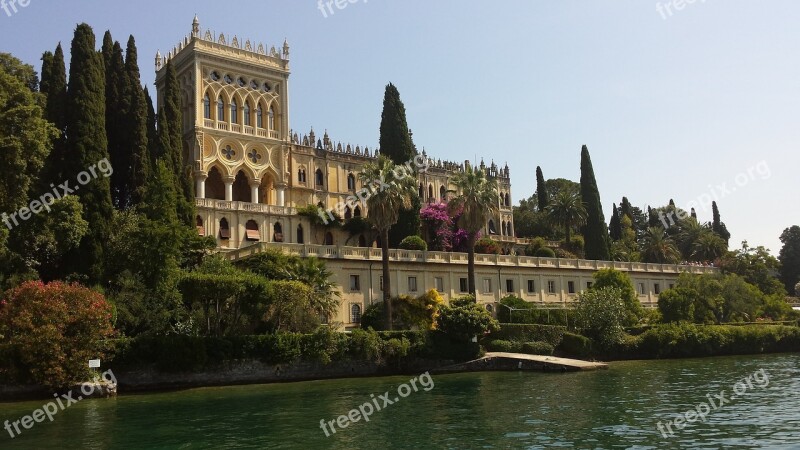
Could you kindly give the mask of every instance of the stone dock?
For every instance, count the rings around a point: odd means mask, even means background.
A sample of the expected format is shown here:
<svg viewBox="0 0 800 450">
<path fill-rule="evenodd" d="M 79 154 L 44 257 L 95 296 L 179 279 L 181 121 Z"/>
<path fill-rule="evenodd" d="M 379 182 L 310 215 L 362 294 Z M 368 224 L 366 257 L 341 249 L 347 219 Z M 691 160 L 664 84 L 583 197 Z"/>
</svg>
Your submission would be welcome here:
<svg viewBox="0 0 800 450">
<path fill-rule="evenodd" d="M 515 371 L 566 372 L 586 371 L 602 369 L 607 369 L 608 365 L 604 363 L 563 358 L 551 356 L 522 354 L 517 353 L 489 352 L 484 357 L 475 360 L 431 370 L 432 373 L 476 372 L 481 371 Z"/>
</svg>

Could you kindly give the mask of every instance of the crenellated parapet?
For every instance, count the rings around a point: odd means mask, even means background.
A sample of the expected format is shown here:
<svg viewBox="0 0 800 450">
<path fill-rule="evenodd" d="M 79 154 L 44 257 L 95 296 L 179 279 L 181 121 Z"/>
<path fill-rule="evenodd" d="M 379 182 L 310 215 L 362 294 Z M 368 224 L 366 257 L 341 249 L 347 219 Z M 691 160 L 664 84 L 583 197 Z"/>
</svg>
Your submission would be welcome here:
<svg viewBox="0 0 800 450">
<path fill-rule="evenodd" d="M 187 35 L 163 56 L 158 50 L 155 59 L 155 70 L 159 71 L 182 50 L 190 46 L 193 42 L 208 45 L 216 50 L 233 55 L 248 56 L 264 60 L 283 68 L 288 68 L 290 49 L 286 39 L 281 46 L 268 46 L 263 43 L 240 38 L 236 35 L 231 36 L 208 29 L 201 29 L 198 17 L 194 17 L 191 33 Z"/>
</svg>

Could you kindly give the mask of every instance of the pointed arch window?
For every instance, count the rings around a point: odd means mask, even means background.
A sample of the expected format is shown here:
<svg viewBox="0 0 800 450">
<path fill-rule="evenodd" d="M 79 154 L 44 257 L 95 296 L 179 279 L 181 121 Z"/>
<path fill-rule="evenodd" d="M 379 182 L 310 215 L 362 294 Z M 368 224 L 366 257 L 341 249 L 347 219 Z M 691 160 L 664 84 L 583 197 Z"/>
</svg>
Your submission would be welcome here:
<svg viewBox="0 0 800 450">
<path fill-rule="evenodd" d="M 257 127 L 259 128 L 263 128 L 263 109 L 261 105 L 259 104 L 257 109 L 256 112 L 256 117 Z"/>
<path fill-rule="evenodd" d="M 207 119 L 211 119 L 211 111 L 210 98 L 208 94 L 206 94 L 203 101 L 204 107 L 204 118 Z"/>
<path fill-rule="evenodd" d="M 306 173 L 305 169 L 302 169 L 302 168 L 298 170 L 298 182 L 302 183 L 306 183 Z"/>
<path fill-rule="evenodd" d="M 315 173 L 315 183 L 317 187 L 322 187 L 324 183 L 324 179 L 322 170 L 321 169 L 317 169 Z"/>
<path fill-rule="evenodd" d="M 275 130 L 275 121 L 274 123 L 275 117 L 274 110 L 271 106 L 268 113 L 268 120 L 269 130 Z"/>
<path fill-rule="evenodd" d="M 251 119 L 250 115 L 251 113 L 250 102 L 246 101 L 244 105 L 243 114 L 243 121 L 245 126 L 250 126 L 251 124 Z"/>
<path fill-rule="evenodd" d="M 215 118 L 219 121 L 224 121 L 225 119 L 225 107 L 224 102 L 221 96 L 218 98 L 217 105 L 217 118 Z"/>
<path fill-rule="evenodd" d="M 297 243 L 300 244 L 304 244 L 304 231 L 302 225 L 298 225 L 296 234 L 297 238 Z"/>
<path fill-rule="evenodd" d="M 430 184 L 428 190 L 428 199 L 430 200 L 434 200 L 435 198 L 434 189 L 432 184 Z"/>
<path fill-rule="evenodd" d="M 355 177 L 352 173 L 348 175 L 347 180 L 347 189 L 351 191 L 355 190 L 356 188 L 356 182 Z"/>
<path fill-rule="evenodd" d="M 440 189 L 440 199 L 441 201 L 445 201 L 446 199 L 446 190 L 444 186 L 441 186 Z"/>
<path fill-rule="evenodd" d="M 230 118 L 231 123 L 237 123 L 239 122 L 238 113 L 238 103 L 235 99 L 231 102 L 230 111 L 231 109 Z"/>
</svg>

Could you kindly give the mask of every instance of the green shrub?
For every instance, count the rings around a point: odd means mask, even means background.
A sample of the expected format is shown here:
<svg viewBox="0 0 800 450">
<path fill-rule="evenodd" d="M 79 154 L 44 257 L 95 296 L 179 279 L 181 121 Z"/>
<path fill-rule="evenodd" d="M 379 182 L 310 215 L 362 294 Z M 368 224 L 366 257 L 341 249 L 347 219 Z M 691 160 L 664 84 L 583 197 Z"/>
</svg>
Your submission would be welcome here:
<svg viewBox="0 0 800 450">
<path fill-rule="evenodd" d="M 591 339 L 575 333 L 565 332 L 562 340 L 558 347 L 558 350 L 570 356 L 578 358 L 586 358 L 592 355 L 593 348 Z"/>
<path fill-rule="evenodd" d="M 540 341 L 535 341 L 531 342 L 526 342 L 522 344 L 521 349 L 521 353 L 529 354 L 534 355 L 552 355 L 554 351 L 554 346 L 549 343 Z"/>
<path fill-rule="evenodd" d="M 524 253 L 527 256 L 535 256 L 537 250 L 543 247 L 547 247 L 547 242 L 544 238 L 540 237 L 532 238 L 530 242 L 525 248 Z"/>
<path fill-rule="evenodd" d="M 487 237 L 483 237 L 476 242 L 475 247 L 475 253 L 482 254 L 500 254 L 501 248 L 498 242 L 492 239 Z"/>
<path fill-rule="evenodd" d="M 539 257 L 551 258 L 555 258 L 556 254 L 554 250 L 548 247 L 541 247 L 535 251 L 534 256 Z"/>
<path fill-rule="evenodd" d="M 505 340 L 499 339 L 495 339 L 490 341 L 486 346 L 488 351 L 497 352 L 502 352 L 515 353 L 521 350 L 521 343 Z"/>
<path fill-rule="evenodd" d="M 426 242 L 419 236 L 408 236 L 401 241 L 399 245 L 399 249 L 412 250 L 427 251 L 428 247 Z"/>
<path fill-rule="evenodd" d="M 491 333 L 490 338 L 495 339 L 523 342 L 538 341 L 546 342 L 555 347 L 559 345 L 566 331 L 566 327 L 535 324 L 500 324 L 500 330 Z"/>
</svg>

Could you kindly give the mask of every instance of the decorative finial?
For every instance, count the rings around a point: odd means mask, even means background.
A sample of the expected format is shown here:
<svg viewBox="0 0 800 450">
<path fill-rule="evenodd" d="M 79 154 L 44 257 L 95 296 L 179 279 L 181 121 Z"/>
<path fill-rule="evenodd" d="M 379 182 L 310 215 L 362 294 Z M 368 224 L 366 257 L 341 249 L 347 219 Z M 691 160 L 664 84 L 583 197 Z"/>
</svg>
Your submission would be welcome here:
<svg viewBox="0 0 800 450">
<path fill-rule="evenodd" d="M 155 64 L 156 70 L 159 70 L 161 68 L 162 62 L 162 56 L 159 49 L 157 52 L 155 59 Z"/>
<path fill-rule="evenodd" d="M 194 37 L 198 37 L 200 33 L 200 25 L 198 16 L 195 14 L 192 25 L 192 36 Z"/>
<path fill-rule="evenodd" d="M 289 58 L 290 50 L 288 42 L 289 41 L 285 38 L 283 45 L 282 54 L 283 52 L 283 59 L 287 59 Z"/>
</svg>

